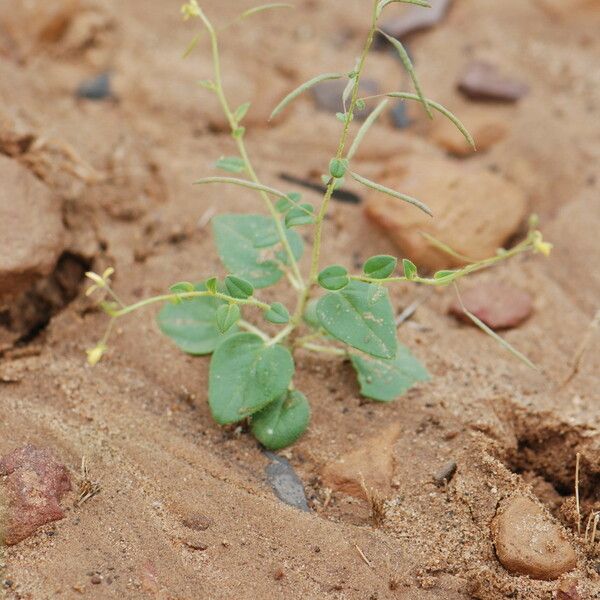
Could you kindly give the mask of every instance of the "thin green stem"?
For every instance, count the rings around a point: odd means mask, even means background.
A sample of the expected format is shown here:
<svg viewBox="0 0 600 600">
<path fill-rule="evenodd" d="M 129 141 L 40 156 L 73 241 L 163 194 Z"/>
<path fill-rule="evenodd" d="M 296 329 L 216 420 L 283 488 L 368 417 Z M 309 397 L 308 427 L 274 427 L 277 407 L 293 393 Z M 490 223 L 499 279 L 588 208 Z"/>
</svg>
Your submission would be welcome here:
<svg viewBox="0 0 600 600">
<path fill-rule="evenodd" d="M 259 328 L 244 320 L 245 319 L 241 319 L 236 323 L 240 328 L 244 330 L 259 336 L 263 341 L 268 342 L 272 339 L 269 336 Z"/>
<path fill-rule="evenodd" d="M 347 356 L 347 351 L 342 349 L 329 346 L 325 346 L 311 343 L 307 342 L 299 346 L 300 347 L 314 352 L 327 354 L 339 356 Z"/>
<path fill-rule="evenodd" d="M 262 186 L 249 157 L 243 137 L 244 133 L 236 119 L 230 107 L 224 92 L 222 81 L 220 59 L 217 34 L 212 24 L 201 9 L 200 16 L 210 36 L 215 84 L 214 89 L 223 111 L 228 121 L 240 155 L 245 164 L 247 173 L 255 184 Z M 299 287 L 304 288 L 303 278 L 279 215 L 267 193 L 263 191 L 258 191 L 273 219 L 283 248 L 287 254 L 294 278 L 297 282 Z"/>
<path fill-rule="evenodd" d="M 158 302 L 173 301 L 209 296 L 224 300 L 235 304 L 258 307 L 262 310 L 270 310 L 270 305 L 258 300 L 254 298 L 241 299 L 217 292 L 203 291 L 195 291 L 193 292 L 186 292 L 171 294 L 165 294 L 147 298 L 136 303 L 128 305 L 121 309 L 110 313 L 113 317 L 117 318 L 133 312 L 137 310 Z"/>
</svg>

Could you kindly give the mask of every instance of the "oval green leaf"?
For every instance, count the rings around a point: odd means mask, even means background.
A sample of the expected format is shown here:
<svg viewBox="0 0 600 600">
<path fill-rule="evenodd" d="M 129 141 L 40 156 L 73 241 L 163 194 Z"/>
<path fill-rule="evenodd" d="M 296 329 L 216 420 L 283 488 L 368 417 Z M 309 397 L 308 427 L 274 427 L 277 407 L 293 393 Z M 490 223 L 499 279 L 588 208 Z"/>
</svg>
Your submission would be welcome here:
<svg viewBox="0 0 600 600">
<path fill-rule="evenodd" d="M 310 418 L 310 408 L 307 398 L 299 391 L 291 390 L 253 416 L 251 429 L 252 433 L 259 442 L 269 450 L 278 450 L 292 444 L 304 433 L 308 426 Z"/>
<path fill-rule="evenodd" d="M 288 323 L 290 319 L 290 315 L 288 309 L 281 303 L 277 302 L 272 304 L 269 310 L 264 312 L 264 318 L 268 321 L 277 324 L 284 324 Z"/>
<path fill-rule="evenodd" d="M 399 345 L 397 354 L 394 359 L 387 359 L 375 358 L 353 354 L 349 354 L 352 364 L 357 374 L 361 392 L 363 396 L 379 401 L 386 402 L 393 401 L 419 382 L 428 381 L 430 376 L 426 369 L 414 355 L 405 346 Z"/>
<path fill-rule="evenodd" d="M 252 296 L 254 292 L 254 289 L 251 283 L 242 278 L 230 275 L 225 278 L 225 285 L 228 292 L 233 298 L 242 299 L 246 299 Z"/>
<path fill-rule="evenodd" d="M 396 330 L 393 311 L 387 290 L 381 286 L 352 280 L 346 287 L 338 292 L 328 293 L 320 299 L 317 305 L 317 314 L 322 327 L 335 338 L 359 350 L 376 357 L 389 359 L 396 356 L 397 349 Z"/>
<path fill-rule="evenodd" d="M 347 270 L 343 266 L 337 265 L 332 265 L 322 270 L 318 276 L 318 284 L 325 289 L 333 291 L 339 290 L 347 286 L 350 281 Z"/>
<path fill-rule="evenodd" d="M 284 394 L 288 388 L 294 371 L 294 364 L 292 356 L 288 349 L 280 345 L 267 346 L 259 336 L 251 333 L 237 333 L 224 340 L 216 349 L 211 360 L 209 375 L 209 404 L 213 418 L 219 425 L 237 422 L 257 412 Z"/>
<path fill-rule="evenodd" d="M 177 304 L 166 304 L 157 315 L 157 322 L 161 332 L 171 338 L 180 349 L 187 353 L 195 355 L 210 354 L 224 337 L 217 328 L 216 319 L 216 313 L 219 307 L 226 304 L 221 300 L 211 297 L 199 297 L 189 299 Z M 203 291 L 207 288 L 203 283 L 194 287 L 198 291 Z M 235 326 L 230 332 L 236 332 Z"/>
<path fill-rule="evenodd" d="M 395 257 L 387 255 L 380 255 L 369 258 L 364 264 L 363 271 L 367 276 L 376 279 L 385 279 L 393 273 L 397 265 L 397 260 Z"/>
</svg>

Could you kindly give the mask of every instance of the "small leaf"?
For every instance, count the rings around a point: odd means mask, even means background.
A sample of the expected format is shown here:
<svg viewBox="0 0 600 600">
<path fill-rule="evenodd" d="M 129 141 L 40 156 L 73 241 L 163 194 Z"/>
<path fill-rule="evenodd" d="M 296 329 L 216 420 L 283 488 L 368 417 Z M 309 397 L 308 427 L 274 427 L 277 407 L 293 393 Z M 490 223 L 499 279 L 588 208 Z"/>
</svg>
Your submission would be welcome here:
<svg viewBox="0 0 600 600">
<path fill-rule="evenodd" d="M 216 316 L 216 323 L 217 327 L 221 333 L 226 333 L 239 321 L 241 314 L 239 306 L 235 304 L 224 304 L 217 309 Z"/>
<path fill-rule="evenodd" d="M 385 99 L 374 109 L 361 126 L 347 154 L 347 159 L 351 160 L 354 156 L 365 135 L 381 114 L 388 104 L 388 100 Z M 359 106 L 359 102 L 363 105 L 359 110 L 365 109 L 365 101 L 361 100 L 356 103 L 357 109 Z"/>
<path fill-rule="evenodd" d="M 425 109 L 429 117 L 433 118 L 432 112 L 424 95 L 423 94 L 411 60 L 406 50 L 400 41 L 390 36 L 381 30 L 378 30 L 395 48 L 407 72 L 408 72 L 420 101 Z"/>
<path fill-rule="evenodd" d="M 288 211 L 285 217 L 285 225 L 289 228 L 291 227 L 305 225 L 314 223 L 314 207 L 309 204 L 302 204 L 299 206 L 295 206 Z"/>
<path fill-rule="evenodd" d="M 441 270 L 437 272 L 433 276 L 435 280 L 440 280 L 448 278 L 454 275 L 457 271 L 455 270 Z"/>
<path fill-rule="evenodd" d="M 395 320 L 387 289 L 382 286 L 356 281 L 350 281 L 348 285 L 338 292 L 328 293 L 320 299 L 317 305 L 317 314 L 322 327 L 335 338 L 357 349 L 379 358 L 392 358 L 396 356 L 397 346 Z"/>
<path fill-rule="evenodd" d="M 348 159 L 335 158 L 330 161 L 329 172 L 331 176 L 337 179 L 344 177 L 348 167 Z"/>
<path fill-rule="evenodd" d="M 196 287 L 192 283 L 188 282 L 180 282 L 170 286 L 169 290 L 173 293 L 176 294 L 196 291 Z"/>
<path fill-rule="evenodd" d="M 175 305 L 167 303 L 157 315 L 157 322 L 161 331 L 175 342 L 177 346 L 185 352 L 195 355 L 202 355 L 211 353 L 223 338 L 216 326 L 216 312 L 220 306 L 225 304 L 222 300 L 209 296 L 190 299 Z M 203 291 L 207 289 L 203 283 L 194 287 L 198 291 Z"/>
<path fill-rule="evenodd" d="M 201 38 L 203 34 L 203 32 L 201 32 L 195 36 L 191 41 L 184 52 L 182 56 L 184 59 L 188 57 L 196 47 Z"/>
<path fill-rule="evenodd" d="M 225 278 L 225 285 L 228 292 L 232 297 L 239 299 L 246 299 L 252 296 L 254 292 L 254 289 L 251 283 L 237 276 L 230 275 Z"/>
<path fill-rule="evenodd" d="M 289 350 L 280 345 L 267 346 L 259 336 L 249 333 L 238 333 L 225 339 L 216 349 L 211 360 L 209 375 L 209 404 L 213 417 L 218 424 L 236 423 L 257 412 L 284 394 L 288 388 L 294 371 L 294 362 Z"/>
<path fill-rule="evenodd" d="M 376 279 L 386 279 L 393 273 L 397 265 L 397 260 L 395 257 L 387 255 L 380 255 L 369 258 L 364 264 L 363 271 L 368 277 Z"/>
<path fill-rule="evenodd" d="M 430 377 L 427 371 L 405 346 L 399 345 L 396 357 L 392 359 L 384 359 L 367 357 L 354 354 L 350 354 L 350 359 L 357 374 L 362 395 L 378 401 L 387 402 L 394 400 L 411 388 L 416 382 L 428 381 Z"/>
<path fill-rule="evenodd" d="M 345 287 L 349 284 L 350 280 L 348 276 L 348 271 L 342 266 L 334 265 L 326 268 L 321 271 L 318 276 L 318 284 L 325 289 L 333 291 L 339 290 Z"/>
<path fill-rule="evenodd" d="M 302 194 L 295 192 L 290 192 L 285 198 L 281 198 L 276 202 L 275 206 L 278 212 L 282 213 L 282 214 L 286 212 L 295 205 L 296 205 L 300 202 L 302 198 Z"/>
<path fill-rule="evenodd" d="M 289 94 L 278 104 L 271 114 L 269 120 L 271 120 L 276 116 L 290 103 L 307 90 L 324 81 L 338 79 L 339 79 L 345 76 L 341 73 L 326 73 L 317 76 L 304 83 Z"/>
<path fill-rule="evenodd" d="M 212 91 L 215 89 L 215 85 L 213 81 L 209 80 L 200 80 L 198 83 L 199 86 L 205 89 Z"/>
<path fill-rule="evenodd" d="M 231 134 L 233 138 L 237 140 L 242 138 L 244 135 L 246 130 L 245 127 L 241 126 L 233 130 Z"/>
<path fill-rule="evenodd" d="M 403 259 L 402 263 L 403 267 L 404 275 L 408 280 L 414 280 L 418 275 L 417 267 L 413 262 L 408 259 Z"/>
<path fill-rule="evenodd" d="M 353 172 L 351 172 L 352 177 L 357 181 L 368 187 L 389 195 L 405 202 L 412 204 L 430 216 L 434 216 L 427 205 L 416 199 L 374 182 L 363 177 Z"/>
<path fill-rule="evenodd" d="M 345 123 L 347 118 L 348 118 L 348 114 L 346 113 L 341 112 L 337 112 L 335 116 L 340 122 Z"/>
<path fill-rule="evenodd" d="M 232 273 L 247 280 L 257 288 L 263 288 L 274 284 L 283 276 L 283 272 L 274 257 L 265 256 L 264 248 L 274 246 L 280 242 L 273 219 L 262 215 L 236 215 L 226 214 L 217 216 L 212 219 L 212 225 L 220 258 L 227 269 Z M 303 246 L 301 237 L 294 230 L 287 230 L 286 234 L 295 253 L 302 254 Z"/>
<path fill-rule="evenodd" d="M 208 279 L 207 279 L 205 283 L 206 287 L 207 290 L 214 294 L 217 291 L 218 281 L 216 277 L 212 277 Z"/>
<path fill-rule="evenodd" d="M 243 173 L 246 169 L 246 164 L 244 160 L 239 157 L 235 156 L 229 157 L 221 157 L 215 165 L 217 169 L 218 168 L 228 172 L 235 173 Z"/>
<path fill-rule="evenodd" d="M 427 97 L 427 102 L 430 107 L 436 110 L 448 118 L 457 128 L 462 134 L 473 149 L 476 150 L 476 146 L 472 136 L 462 122 L 450 111 L 442 105 L 428 98 Z M 415 100 L 420 102 L 419 96 L 415 94 L 400 92 L 392 92 L 385 95 L 389 97 L 407 100 Z"/>
<path fill-rule="evenodd" d="M 253 435 L 261 444 L 270 450 L 278 450 L 294 443 L 307 429 L 310 418 L 310 407 L 307 399 L 300 391 L 290 390 L 259 412 L 253 415 L 251 429 Z"/>
<path fill-rule="evenodd" d="M 247 113 L 251 105 L 251 103 L 250 102 L 246 102 L 241 105 L 236 109 L 234 113 L 234 117 L 235 121 L 239 123 L 243 120 Z"/>
<path fill-rule="evenodd" d="M 277 324 L 284 324 L 288 323 L 290 319 L 290 315 L 288 309 L 281 303 L 277 302 L 272 304 L 269 310 L 264 313 L 264 318 L 268 321 Z"/>
</svg>

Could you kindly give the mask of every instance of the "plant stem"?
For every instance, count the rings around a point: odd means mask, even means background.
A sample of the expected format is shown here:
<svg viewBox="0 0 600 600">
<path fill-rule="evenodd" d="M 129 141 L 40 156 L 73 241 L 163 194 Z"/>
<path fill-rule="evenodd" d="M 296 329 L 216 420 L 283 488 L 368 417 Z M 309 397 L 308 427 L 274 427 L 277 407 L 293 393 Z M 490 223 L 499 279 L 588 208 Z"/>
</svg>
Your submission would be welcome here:
<svg viewBox="0 0 600 600">
<path fill-rule="evenodd" d="M 306 342 L 300 345 L 299 347 L 315 352 L 320 353 L 329 354 L 337 356 L 347 356 L 347 351 L 342 349 L 329 346 L 325 346 Z"/>
<path fill-rule="evenodd" d="M 240 126 L 231 110 L 223 89 L 217 34 L 212 24 L 201 9 L 200 16 L 210 36 L 213 62 L 214 78 L 214 90 L 228 121 L 240 155 L 245 164 L 247 173 L 255 184 L 262 185 L 249 158 L 243 137 L 243 130 L 239 134 Z M 291 247 L 279 215 L 267 193 L 263 191 L 258 191 L 273 219 L 282 245 L 288 257 L 293 274 L 299 288 L 304 288 L 304 281 Z"/>
<path fill-rule="evenodd" d="M 237 304 L 256 307 L 265 310 L 270 310 L 270 305 L 253 298 L 244 299 L 240 299 L 217 292 L 203 291 L 196 291 L 194 292 L 185 292 L 173 294 L 164 294 L 148 298 L 127 306 L 117 311 L 111 312 L 111 316 L 117 318 L 125 315 L 147 306 L 155 303 L 167 301 L 188 299 L 200 297 L 213 297 Z"/>
<path fill-rule="evenodd" d="M 240 328 L 259 336 L 264 342 L 268 342 L 272 339 L 268 335 L 259 328 L 244 320 L 245 319 L 241 319 L 236 323 Z"/>
</svg>

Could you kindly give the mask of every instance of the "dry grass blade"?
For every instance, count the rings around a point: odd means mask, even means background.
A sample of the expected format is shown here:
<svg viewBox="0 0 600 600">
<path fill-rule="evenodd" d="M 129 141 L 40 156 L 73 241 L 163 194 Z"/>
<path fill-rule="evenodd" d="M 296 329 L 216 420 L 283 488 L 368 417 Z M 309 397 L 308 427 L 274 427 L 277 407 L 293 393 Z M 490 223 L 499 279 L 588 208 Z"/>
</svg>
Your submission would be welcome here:
<svg viewBox="0 0 600 600">
<path fill-rule="evenodd" d="M 91 480 L 89 476 L 89 472 L 85 457 L 82 456 L 80 480 L 78 487 L 78 496 L 74 506 L 80 506 L 87 501 L 96 495 L 101 491 L 101 486 L 99 482 Z"/>
</svg>

